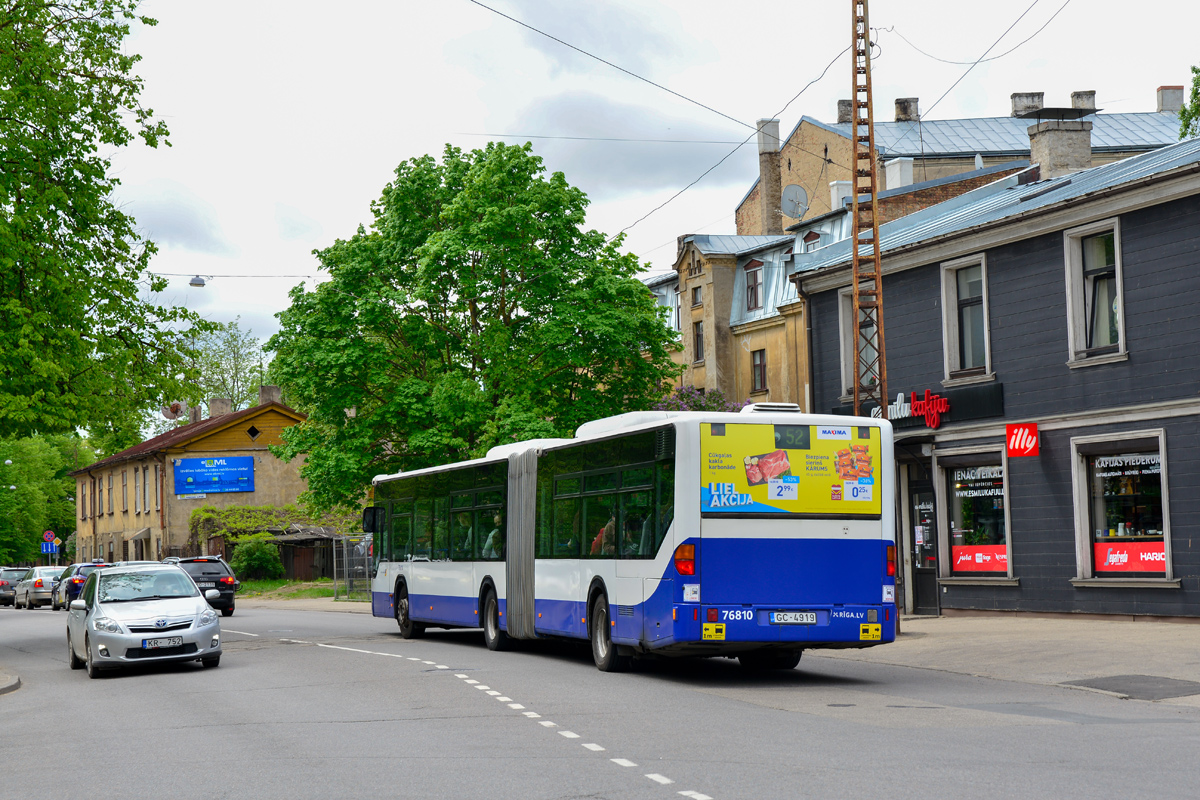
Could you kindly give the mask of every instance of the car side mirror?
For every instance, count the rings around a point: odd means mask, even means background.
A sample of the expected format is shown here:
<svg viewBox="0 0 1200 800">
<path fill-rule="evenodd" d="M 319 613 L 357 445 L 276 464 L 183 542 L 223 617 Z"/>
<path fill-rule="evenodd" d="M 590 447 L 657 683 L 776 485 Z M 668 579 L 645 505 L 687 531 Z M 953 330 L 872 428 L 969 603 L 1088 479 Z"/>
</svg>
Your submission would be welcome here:
<svg viewBox="0 0 1200 800">
<path fill-rule="evenodd" d="M 204 592 L 205 599 L 211 601 L 220 599 L 220 592 L 215 589 L 209 589 Z"/>
<path fill-rule="evenodd" d="M 86 611 L 87 607 L 85 601 L 77 599 L 72 601 L 69 606 L 70 610 L 81 610 Z"/>
</svg>

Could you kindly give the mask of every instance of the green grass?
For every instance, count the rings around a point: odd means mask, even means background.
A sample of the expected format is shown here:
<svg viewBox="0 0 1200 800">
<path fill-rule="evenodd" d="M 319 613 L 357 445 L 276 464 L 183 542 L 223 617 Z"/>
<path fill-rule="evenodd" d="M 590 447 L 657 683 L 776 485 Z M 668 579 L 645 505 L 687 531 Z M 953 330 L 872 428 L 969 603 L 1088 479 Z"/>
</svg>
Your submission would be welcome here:
<svg viewBox="0 0 1200 800">
<path fill-rule="evenodd" d="M 237 595 L 244 597 L 252 597 L 268 595 L 282 599 L 318 597 L 332 597 L 334 593 L 331 579 L 322 578 L 314 581 L 291 581 L 284 579 L 242 580 Z"/>
</svg>

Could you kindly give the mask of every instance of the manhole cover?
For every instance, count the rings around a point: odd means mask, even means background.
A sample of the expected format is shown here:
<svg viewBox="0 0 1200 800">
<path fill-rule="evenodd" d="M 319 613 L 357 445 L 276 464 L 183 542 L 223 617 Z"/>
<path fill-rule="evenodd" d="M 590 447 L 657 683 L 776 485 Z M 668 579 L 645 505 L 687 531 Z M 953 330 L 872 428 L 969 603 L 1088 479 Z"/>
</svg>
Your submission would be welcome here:
<svg viewBox="0 0 1200 800">
<path fill-rule="evenodd" d="M 1126 695 L 1132 699 L 1147 700 L 1159 700 L 1200 694 L 1200 682 L 1175 679 L 1157 676 L 1139 675 L 1121 675 L 1091 679 L 1065 682 L 1065 685 L 1073 685 L 1097 689 Z"/>
</svg>

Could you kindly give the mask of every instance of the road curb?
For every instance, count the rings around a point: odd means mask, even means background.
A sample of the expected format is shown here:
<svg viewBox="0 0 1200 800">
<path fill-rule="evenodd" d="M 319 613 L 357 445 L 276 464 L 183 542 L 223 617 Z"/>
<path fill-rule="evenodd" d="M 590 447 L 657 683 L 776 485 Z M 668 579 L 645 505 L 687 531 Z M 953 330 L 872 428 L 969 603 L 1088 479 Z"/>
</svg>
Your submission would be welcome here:
<svg viewBox="0 0 1200 800">
<path fill-rule="evenodd" d="M 15 691 L 21 686 L 20 676 L 4 674 L 0 674 L 0 695 Z"/>
</svg>

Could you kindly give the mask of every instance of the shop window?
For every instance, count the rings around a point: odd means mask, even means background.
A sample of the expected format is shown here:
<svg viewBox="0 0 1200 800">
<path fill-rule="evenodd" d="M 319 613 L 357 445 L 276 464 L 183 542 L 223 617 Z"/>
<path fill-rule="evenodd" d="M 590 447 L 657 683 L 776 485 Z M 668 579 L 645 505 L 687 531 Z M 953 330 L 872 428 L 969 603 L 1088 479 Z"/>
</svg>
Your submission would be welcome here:
<svg viewBox="0 0 1200 800">
<path fill-rule="evenodd" d="M 1168 579 L 1172 577 L 1164 436 L 1160 430 L 1120 437 L 1078 437 L 1073 439 L 1076 519 L 1080 577 L 1085 580 Z"/>
<path fill-rule="evenodd" d="M 1008 576 L 1008 542 L 1005 509 L 1004 466 L 1000 464 L 982 466 L 947 467 L 947 524 L 950 554 L 950 575 L 954 577 L 987 576 Z"/>
<path fill-rule="evenodd" d="M 1065 237 L 1066 279 L 1067 283 L 1068 339 L 1071 366 L 1082 366 L 1124 359 L 1127 353 L 1124 329 L 1123 288 L 1119 220 L 1111 219 L 1067 231 Z"/>
<path fill-rule="evenodd" d="M 854 318 L 852 289 L 846 288 L 839 295 L 839 321 L 842 369 L 842 390 L 844 398 L 852 397 L 856 378 L 855 361 L 855 349 L 859 344 L 860 339 L 865 340 L 869 337 L 875 339 L 875 324 L 866 314 L 860 311 L 856 322 Z M 867 366 L 864 385 L 872 385 L 878 381 L 878 356 L 876 348 L 868 346 L 860 351 L 860 357 Z"/>
<path fill-rule="evenodd" d="M 752 379 L 751 392 L 763 392 L 767 391 L 767 378 L 766 349 L 752 351 Z"/>
<path fill-rule="evenodd" d="M 693 360 L 698 363 L 705 361 L 704 346 L 704 335 L 703 322 L 696 322 L 693 326 Z"/>
<path fill-rule="evenodd" d="M 981 255 L 942 264 L 943 345 L 946 383 L 968 379 L 991 378 L 990 342 L 987 291 L 987 270 L 985 257 Z"/>
<path fill-rule="evenodd" d="M 761 309 L 763 305 L 763 267 L 761 261 L 751 261 L 750 265 L 758 265 L 753 267 L 749 265 L 745 272 L 746 284 L 747 310 L 751 311 Z"/>
</svg>

